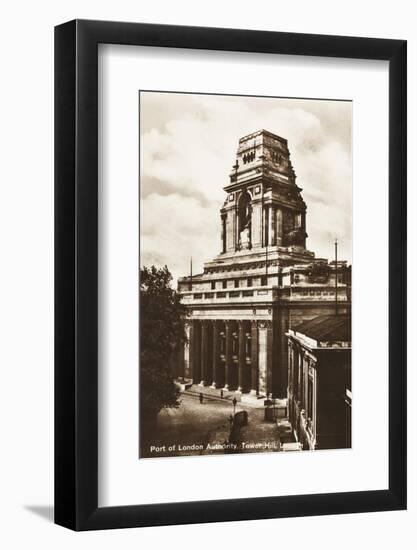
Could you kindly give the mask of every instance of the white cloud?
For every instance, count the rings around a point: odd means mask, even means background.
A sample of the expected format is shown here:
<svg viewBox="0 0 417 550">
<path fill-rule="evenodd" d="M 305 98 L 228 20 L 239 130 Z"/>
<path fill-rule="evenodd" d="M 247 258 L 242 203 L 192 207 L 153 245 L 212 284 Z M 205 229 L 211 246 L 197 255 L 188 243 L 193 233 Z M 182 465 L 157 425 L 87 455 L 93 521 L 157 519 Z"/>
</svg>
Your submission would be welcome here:
<svg viewBox="0 0 417 550">
<path fill-rule="evenodd" d="M 216 205 L 211 205 L 210 208 L 202 206 L 195 198 L 183 196 L 176 193 L 163 196 L 154 193 L 143 199 L 141 206 L 141 265 L 167 265 L 175 278 L 188 274 L 189 270 L 190 257 L 193 256 L 194 274 L 201 268 L 203 263 L 211 258 L 219 252 L 219 231 L 218 224 L 219 216 L 207 216 L 207 211 L 216 212 Z"/>
</svg>

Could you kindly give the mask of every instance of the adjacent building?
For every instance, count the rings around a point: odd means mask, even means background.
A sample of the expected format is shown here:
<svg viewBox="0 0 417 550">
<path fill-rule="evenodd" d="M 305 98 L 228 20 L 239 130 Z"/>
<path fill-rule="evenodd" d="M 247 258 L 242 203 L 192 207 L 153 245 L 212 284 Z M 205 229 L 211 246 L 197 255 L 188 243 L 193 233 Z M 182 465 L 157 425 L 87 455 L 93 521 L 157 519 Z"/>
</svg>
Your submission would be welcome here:
<svg viewBox="0 0 417 550">
<path fill-rule="evenodd" d="M 219 215 L 219 255 L 204 264 L 204 271 L 196 275 L 190 274 L 179 279 L 178 288 L 189 314 L 186 326 L 188 341 L 181 356 L 179 374 L 198 383 L 216 388 L 276 397 L 286 397 L 288 381 L 288 345 L 286 333 L 294 326 L 321 315 L 332 315 L 337 298 L 339 314 L 350 313 L 350 267 L 344 262 L 331 262 L 318 258 L 306 248 L 307 230 L 306 218 L 307 208 L 302 196 L 302 189 L 297 185 L 287 140 L 263 129 L 240 138 L 234 164 L 224 189 L 226 196 Z"/>
<path fill-rule="evenodd" d="M 351 408 L 352 400 L 351 377 L 351 315 L 334 315 L 321 315 L 303 323 L 288 331 L 288 404 L 289 420 L 294 431 L 294 436 L 302 445 L 303 449 L 330 449 L 351 447 Z"/>
</svg>

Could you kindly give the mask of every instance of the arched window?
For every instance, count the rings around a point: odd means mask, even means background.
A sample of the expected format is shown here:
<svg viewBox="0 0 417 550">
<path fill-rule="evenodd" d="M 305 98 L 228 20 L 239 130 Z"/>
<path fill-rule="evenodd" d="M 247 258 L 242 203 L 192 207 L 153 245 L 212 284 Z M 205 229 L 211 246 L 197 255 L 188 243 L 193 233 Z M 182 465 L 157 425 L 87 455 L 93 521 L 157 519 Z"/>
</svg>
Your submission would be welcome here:
<svg viewBox="0 0 417 550">
<path fill-rule="evenodd" d="M 252 212 L 251 201 L 251 196 L 246 189 L 241 195 L 239 199 L 238 206 L 238 225 L 239 239 L 241 243 L 245 243 L 250 244 L 251 240 L 251 216 Z"/>
</svg>

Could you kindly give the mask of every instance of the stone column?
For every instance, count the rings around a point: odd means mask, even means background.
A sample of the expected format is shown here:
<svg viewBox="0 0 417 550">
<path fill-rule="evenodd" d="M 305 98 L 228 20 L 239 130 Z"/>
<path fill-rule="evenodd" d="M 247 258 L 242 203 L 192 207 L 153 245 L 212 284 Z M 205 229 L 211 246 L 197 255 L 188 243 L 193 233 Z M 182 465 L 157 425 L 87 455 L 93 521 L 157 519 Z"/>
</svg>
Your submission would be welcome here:
<svg viewBox="0 0 417 550">
<path fill-rule="evenodd" d="M 270 246 L 274 244 L 273 241 L 274 236 L 273 231 L 273 221 L 274 209 L 272 205 L 269 205 L 268 210 L 268 245 L 270 245 Z"/>
<path fill-rule="evenodd" d="M 259 201 L 252 204 L 252 219 L 251 228 L 252 236 L 251 241 L 252 243 L 252 247 L 258 247 L 262 245 L 262 205 Z"/>
<path fill-rule="evenodd" d="M 194 320 L 192 324 L 192 364 L 192 370 L 193 382 L 198 384 L 201 380 L 201 326 L 200 321 Z"/>
<path fill-rule="evenodd" d="M 264 204 L 263 208 L 262 231 L 262 245 L 263 247 L 267 246 L 267 242 L 268 232 L 267 227 L 268 229 L 268 206 Z"/>
<path fill-rule="evenodd" d="M 229 389 L 230 381 L 230 370 L 232 367 L 232 344 L 233 332 L 231 324 L 231 321 L 225 321 L 225 348 L 226 346 L 225 353 L 225 382 L 224 389 L 227 390 Z"/>
<path fill-rule="evenodd" d="M 267 390 L 268 394 L 272 393 L 273 389 L 272 384 L 272 375 L 273 343 L 273 339 L 272 322 L 267 320 L 267 329 L 266 327 L 267 335 Z"/>
<path fill-rule="evenodd" d="M 213 320 L 212 325 L 212 336 L 213 334 L 212 343 L 212 384 L 211 386 L 214 390 L 217 386 L 218 382 L 219 371 L 220 355 L 220 344 L 219 323 Z"/>
<path fill-rule="evenodd" d="M 184 329 L 187 340 L 184 344 L 183 351 L 183 376 L 186 378 L 190 378 L 191 376 L 190 345 L 191 329 L 190 325 L 186 322 Z"/>
<path fill-rule="evenodd" d="M 258 349 L 259 389 L 260 393 L 268 395 L 272 390 L 272 325 L 270 321 L 261 321 L 258 325 Z"/>
<path fill-rule="evenodd" d="M 245 337 L 245 325 L 243 320 L 238 322 L 238 382 L 238 391 L 243 392 L 245 388 L 244 387 L 244 370 L 246 363 Z"/>
<path fill-rule="evenodd" d="M 226 219 L 227 215 L 222 213 L 221 218 L 221 253 L 225 253 L 227 249 L 226 242 Z"/>
<path fill-rule="evenodd" d="M 194 354 L 195 356 L 195 345 L 194 341 L 195 329 L 194 327 L 195 321 L 191 321 L 189 326 L 188 341 L 188 345 L 189 367 L 189 378 L 194 379 L 195 359 Z"/>
<path fill-rule="evenodd" d="M 258 330 L 256 321 L 252 321 L 251 328 L 251 394 L 255 395 L 259 395 L 258 367 Z"/>
<path fill-rule="evenodd" d="M 272 210 L 271 219 L 271 245 L 276 245 L 276 213 L 277 209 L 276 207 L 271 205 L 271 212 Z"/>
<path fill-rule="evenodd" d="M 228 209 L 226 213 L 226 250 L 229 251 L 233 251 L 234 249 L 234 237 L 235 239 L 234 228 L 235 218 L 233 209 Z"/>
<path fill-rule="evenodd" d="M 201 328 L 201 378 L 200 385 L 203 386 L 207 383 L 208 377 L 208 358 L 209 354 L 208 345 L 209 345 L 208 338 L 208 333 L 209 327 L 207 321 L 203 321 Z"/>
<path fill-rule="evenodd" d="M 281 208 L 277 208 L 276 213 L 276 242 L 277 246 L 282 246 L 283 223 L 282 216 L 282 210 Z"/>
</svg>

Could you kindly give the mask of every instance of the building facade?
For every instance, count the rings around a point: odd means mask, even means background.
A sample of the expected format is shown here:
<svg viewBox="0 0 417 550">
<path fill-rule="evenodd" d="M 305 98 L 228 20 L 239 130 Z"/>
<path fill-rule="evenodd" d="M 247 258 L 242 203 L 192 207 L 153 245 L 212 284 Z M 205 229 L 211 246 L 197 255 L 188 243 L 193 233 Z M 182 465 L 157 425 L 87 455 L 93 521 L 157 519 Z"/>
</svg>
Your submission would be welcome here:
<svg viewBox="0 0 417 550">
<path fill-rule="evenodd" d="M 351 411 L 352 401 L 351 378 L 351 315 L 324 315 L 305 322 L 288 331 L 288 415 L 295 436 L 305 450 L 344 448 L 351 448 Z"/>
<path fill-rule="evenodd" d="M 286 140 L 264 129 L 240 138 L 236 158 L 225 190 L 225 201 L 220 210 L 219 229 L 219 255 L 204 264 L 203 273 L 181 277 L 178 282 L 178 289 L 188 312 L 186 327 L 188 341 L 180 358 L 179 374 L 203 385 L 259 395 L 286 396 L 288 380 L 288 349 L 286 333 L 292 326 L 322 314 L 332 314 L 337 299 L 339 313 L 350 312 L 350 267 L 344 262 L 331 262 L 318 258 L 306 248 L 306 205 L 301 195 L 302 189 L 298 187 Z"/>
</svg>

